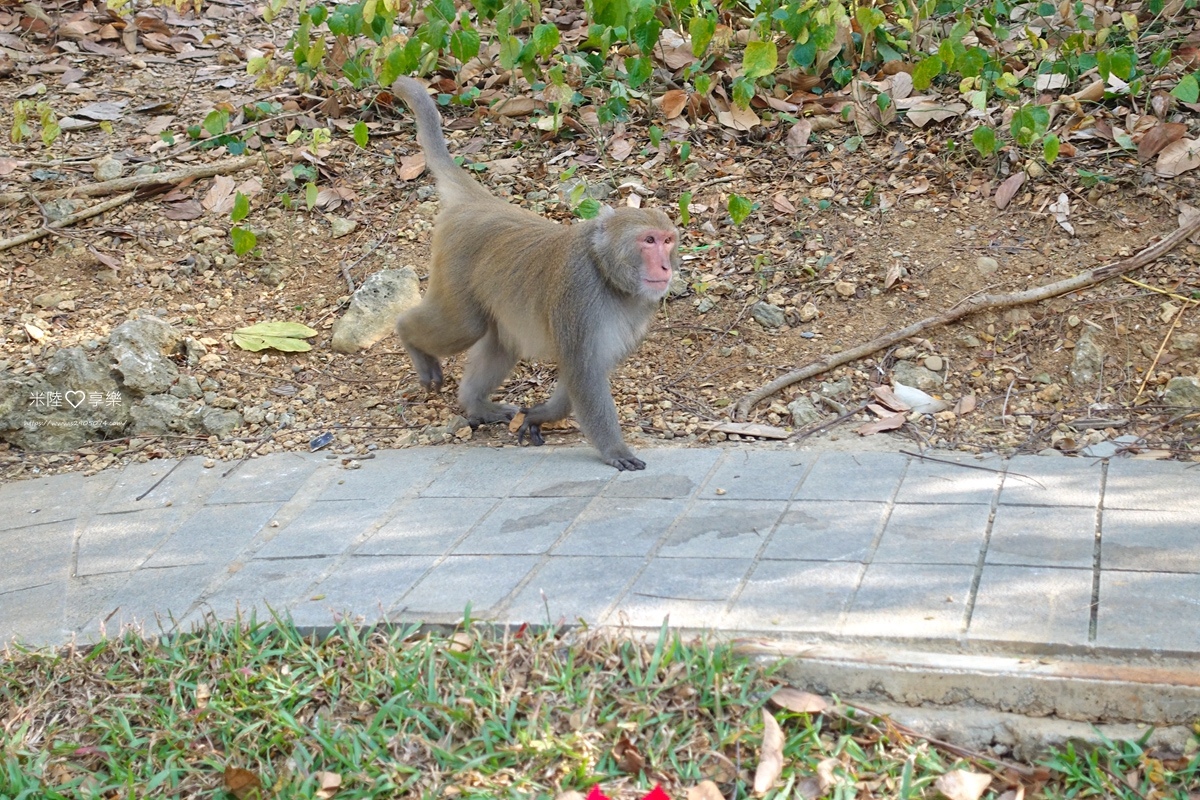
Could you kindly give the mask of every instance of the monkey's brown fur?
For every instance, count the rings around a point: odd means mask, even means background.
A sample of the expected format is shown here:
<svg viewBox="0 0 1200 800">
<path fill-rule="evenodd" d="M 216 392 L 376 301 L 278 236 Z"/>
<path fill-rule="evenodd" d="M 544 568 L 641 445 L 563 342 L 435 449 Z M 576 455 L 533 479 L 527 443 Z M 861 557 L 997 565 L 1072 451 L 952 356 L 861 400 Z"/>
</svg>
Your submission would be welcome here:
<svg viewBox="0 0 1200 800">
<path fill-rule="evenodd" d="M 623 442 L 608 374 L 637 347 L 679 261 L 677 231 L 663 211 L 605 207 L 597 218 L 565 227 L 495 198 L 454 163 L 446 145 L 437 108 L 425 90 L 414 79 L 400 78 L 392 88 L 411 108 L 417 120 L 417 137 L 438 187 L 442 209 L 435 221 L 429 282 L 422 302 L 399 317 L 396 331 L 411 357 L 423 387 L 437 391 L 444 382 L 439 358 L 470 349 L 458 397 L 472 424 L 509 421 L 519 409 L 489 399 L 520 358 L 552 359 L 558 366 L 558 384 L 548 400 L 528 409 L 517 437 L 542 445 L 541 425 L 567 416 L 573 409 L 583 431 L 606 463 L 624 471 L 646 467 Z"/>
</svg>

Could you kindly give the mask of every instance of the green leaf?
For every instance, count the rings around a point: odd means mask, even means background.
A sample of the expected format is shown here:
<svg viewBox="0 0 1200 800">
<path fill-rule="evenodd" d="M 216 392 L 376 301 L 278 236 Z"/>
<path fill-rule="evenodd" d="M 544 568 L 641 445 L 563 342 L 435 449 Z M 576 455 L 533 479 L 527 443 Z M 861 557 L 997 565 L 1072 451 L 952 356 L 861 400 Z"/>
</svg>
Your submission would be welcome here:
<svg viewBox="0 0 1200 800">
<path fill-rule="evenodd" d="M 250 205 L 248 199 L 241 191 L 236 192 L 233 206 L 230 217 L 232 222 L 240 222 L 248 216 L 250 209 Z"/>
<path fill-rule="evenodd" d="M 753 208 L 751 201 L 745 198 L 735 194 L 731 194 L 727 203 L 727 209 L 735 225 L 739 226 L 747 219 Z"/>
<path fill-rule="evenodd" d="M 663 25 L 656 19 L 651 19 L 639 24 L 632 30 L 632 38 L 642 54 L 650 56 L 658 42 Z"/>
<path fill-rule="evenodd" d="M 455 18 L 455 9 L 453 0 L 429 0 L 424 6 L 427 17 L 432 13 L 444 20 L 448 22 Z"/>
<path fill-rule="evenodd" d="M 231 229 L 230 234 L 235 253 L 239 256 L 245 255 L 256 246 L 257 240 L 256 236 L 252 231 L 236 226 Z"/>
<path fill-rule="evenodd" d="M 1060 142 L 1058 138 L 1055 134 L 1048 134 L 1043 141 L 1043 154 L 1045 161 L 1049 164 L 1053 164 L 1056 160 L 1058 156 L 1060 148 Z"/>
<path fill-rule="evenodd" d="M 531 38 L 534 48 L 540 57 L 544 59 L 548 58 L 560 42 L 560 34 L 558 29 L 554 24 L 542 23 L 534 27 Z"/>
<path fill-rule="evenodd" d="M 777 65 L 777 51 L 775 45 L 768 41 L 752 41 L 747 43 L 743 58 L 743 75 L 753 80 L 773 73 Z"/>
<path fill-rule="evenodd" d="M 316 184 L 310 181 L 305 187 L 305 202 L 307 210 L 310 211 L 315 207 L 318 196 L 318 189 Z"/>
<path fill-rule="evenodd" d="M 481 44 L 480 34 L 474 30 L 459 29 L 452 34 L 450 39 L 449 48 L 451 55 L 461 63 L 465 64 L 479 53 Z"/>
<path fill-rule="evenodd" d="M 580 203 L 575 209 L 575 213 L 582 219 L 592 219 L 598 215 L 602 206 L 600 202 L 593 198 L 587 198 Z"/>
<path fill-rule="evenodd" d="M 679 205 L 680 221 L 681 225 L 686 226 L 690 223 L 690 211 L 689 207 L 692 199 L 692 192 L 688 191 L 681 194 L 679 200 Z"/>
<path fill-rule="evenodd" d="M 634 58 L 625 58 L 624 64 L 627 75 L 628 85 L 630 89 L 636 89 L 644 83 L 651 77 L 652 71 L 652 60 L 643 56 Z"/>
<path fill-rule="evenodd" d="M 613 28 L 624 26 L 630 11 L 630 5 L 629 0 L 590 0 L 591 10 L 590 19 L 601 25 Z"/>
<path fill-rule="evenodd" d="M 522 46 L 521 42 L 516 36 L 509 35 L 500 37 L 500 43 L 499 58 L 502 68 L 506 70 L 511 70 L 515 68 L 518 63 Z"/>
<path fill-rule="evenodd" d="M 215 109 L 208 114 L 202 123 L 202 128 L 211 136 L 218 136 L 224 132 L 227 126 L 229 117 L 228 112 L 220 109 Z"/>
<path fill-rule="evenodd" d="M 234 343 L 242 349 L 256 352 L 264 349 L 271 348 L 285 352 L 305 352 L 311 350 L 311 345 L 305 339 L 318 335 L 316 331 L 302 324 L 293 322 L 263 322 L 244 328 L 238 329 L 233 332 Z"/>
<path fill-rule="evenodd" d="M 689 32 L 692 42 L 692 51 L 694 56 L 698 58 L 703 56 L 712 40 L 716 27 L 715 21 L 709 17 L 701 16 L 694 16 L 689 23 Z"/>
<path fill-rule="evenodd" d="M 1170 94 L 1185 103 L 1197 103 L 1200 99 L 1200 85 L 1194 72 L 1183 77 L 1178 84 L 1171 90 Z"/>
<path fill-rule="evenodd" d="M 872 31 L 886 22 L 885 14 L 877 9 L 863 5 L 858 7 L 855 13 L 855 17 L 863 31 Z"/>
<path fill-rule="evenodd" d="M 369 142 L 369 133 L 368 128 L 364 121 L 360 120 L 354 126 L 352 130 L 353 139 L 360 148 L 365 148 Z"/>
<path fill-rule="evenodd" d="M 712 81 L 711 76 L 706 73 L 701 73 L 694 78 L 694 85 L 697 92 L 702 96 L 707 96 L 711 88 Z"/>
<path fill-rule="evenodd" d="M 977 151 L 983 156 L 987 157 L 993 154 L 996 149 L 996 143 L 995 132 L 991 127 L 985 126 L 978 126 L 972 134 L 972 142 Z"/>
<path fill-rule="evenodd" d="M 944 63 L 940 56 L 933 55 L 919 61 L 912 72 L 914 88 L 922 91 L 928 88 L 932 82 L 943 70 Z"/>
<path fill-rule="evenodd" d="M 735 104 L 741 108 L 748 108 L 751 101 L 755 94 L 755 85 L 753 80 L 744 75 L 735 78 L 732 84 L 732 98 Z"/>
<path fill-rule="evenodd" d="M 310 8 L 308 12 L 310 19 L 314 25 L 319 25 L 324 22 L 328 15 L 327 9 L 324 5 L 318 4 Z"/>
<path fill-rule="evenodd" d="M 1027 104 L 1014 113 L 1010 127 L 1010 132 L 1018 144 L 1023 147 L 1030 146 L 1044 134 L 1049 124 L 1049 112 L 1047 107 Z"/>
</svg>

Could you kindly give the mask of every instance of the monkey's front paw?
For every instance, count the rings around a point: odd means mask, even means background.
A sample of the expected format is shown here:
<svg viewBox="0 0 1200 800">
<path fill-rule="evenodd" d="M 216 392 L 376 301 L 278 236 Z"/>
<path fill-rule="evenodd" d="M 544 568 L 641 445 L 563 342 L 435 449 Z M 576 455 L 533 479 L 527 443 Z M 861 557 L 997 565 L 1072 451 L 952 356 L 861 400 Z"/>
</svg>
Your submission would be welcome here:
<svg viewBox="0 0 1200 800">
<path fill-rule="evenodd" d="M 527 420 L 522 423 L 517 432 L 517 437 L 519 445 L 524 443 L 524 438 L 528 435 L 530 443 L 534 446 L 540 446 L 546 443 L 541 432 L 541 427 L 539 423 L 532 423 Z"/>
<path fill-rule="evenodd" d="M 633 471 L 644 470 L 646 466 L 645 462 L 632 455 L 621 456 L 605 459 L 606 463 L 614 467 L 620 471 Z"/>
</svg>

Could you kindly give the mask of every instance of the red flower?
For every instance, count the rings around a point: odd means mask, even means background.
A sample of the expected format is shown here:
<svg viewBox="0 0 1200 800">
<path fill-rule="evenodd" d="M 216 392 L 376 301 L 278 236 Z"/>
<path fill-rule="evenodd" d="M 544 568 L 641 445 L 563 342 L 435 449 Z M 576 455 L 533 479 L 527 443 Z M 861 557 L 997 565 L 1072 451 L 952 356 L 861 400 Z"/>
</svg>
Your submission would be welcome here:
<svg viewBox="0 0 1200 800">
<path fill-rule="evenodd" d="M 670 800 L 669 796 L 662 790 L 660 786 L 656 785 L 649 793 L 642 798 L 642 800 Z M 585 800 L 610 800 L 612 799 L 602 793 L 598 786 L 593 786 Z"/>
</svg>

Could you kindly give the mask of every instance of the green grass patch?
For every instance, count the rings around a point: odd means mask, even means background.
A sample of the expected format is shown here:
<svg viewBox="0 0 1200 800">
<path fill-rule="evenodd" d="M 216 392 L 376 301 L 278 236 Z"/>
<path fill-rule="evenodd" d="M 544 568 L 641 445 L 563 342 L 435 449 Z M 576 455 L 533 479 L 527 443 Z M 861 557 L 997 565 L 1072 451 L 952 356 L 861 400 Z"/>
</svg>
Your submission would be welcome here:
<svg viewBox="0 0 1200 800">
<path fill-rule="evenodd" d="M 149 641 L 130 636 L 83 649 L 7 653 L 0 661 L 0 796 L 7 798 L 253 797 L 307 798 L 446 797 L 471 798 L 541 798 L 600 785 L 611 798 L 640 797 L 657 782 L 677 799 L 706 779 L 715 782 L 726 799 L 750 797 L 763 739 L 762 709 L 780 682 L 769 669 L 736 653 L 730 645 L 684 640 L 665 631 L 656 640 L 644 641 L 610 633 L 498 632 L 480 628 L 437 634 L 413 628 L 368 632 L 343 627 L 324 639 L 306 637 L 284 624 L 217 625 L 192 634 Z M 952 769 L 994 773 L 987 797 L 1009 789 L 1004 770 L 982 758 L 963 760 L 881 722 L 838 711 L 800 715 L 768 705 L 784 734 L 782 773 L 766 797 L 933 797 L 935 780 Z M 1046 797 L 1185 798 L 1200 775 L 1196 754 L 1171 761 L 1147 755 L 1137 743 L 1116 743 L 1099 751 L 1056 753 L 1029 788 Z"/>
</svg>

